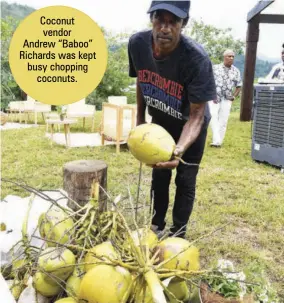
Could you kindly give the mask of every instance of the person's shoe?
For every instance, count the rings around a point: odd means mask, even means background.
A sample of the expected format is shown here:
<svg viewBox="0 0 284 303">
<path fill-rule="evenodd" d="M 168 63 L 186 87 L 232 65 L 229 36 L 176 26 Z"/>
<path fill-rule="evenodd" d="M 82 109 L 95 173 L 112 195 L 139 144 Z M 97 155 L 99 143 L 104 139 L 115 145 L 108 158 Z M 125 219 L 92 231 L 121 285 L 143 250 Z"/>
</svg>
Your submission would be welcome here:
<svg viewBox="0 0 284 303">
<path fill-rule="evenodd" d="M 170 237 L 177 237 L 185 239 L 186 231 L 184 228 L 182 228 L 177 231 L 176 230 L 175 228 L 171 228 L 168 235 Z"/>
<path fill-rule="evenodd" d="M 213 147 L 220 148 L 221 146 L 221 144 L 211 143 L 210 146 Z"/>
<path fill-rule="evenodd" d="M 157 235 L 158 239 L 161 239 L 166 233 L 165 229 L 161 230 L 159 229 L 157 225 L 153 225 L 153 223 L 151 226 L 151 230 Z"/>
</svg>

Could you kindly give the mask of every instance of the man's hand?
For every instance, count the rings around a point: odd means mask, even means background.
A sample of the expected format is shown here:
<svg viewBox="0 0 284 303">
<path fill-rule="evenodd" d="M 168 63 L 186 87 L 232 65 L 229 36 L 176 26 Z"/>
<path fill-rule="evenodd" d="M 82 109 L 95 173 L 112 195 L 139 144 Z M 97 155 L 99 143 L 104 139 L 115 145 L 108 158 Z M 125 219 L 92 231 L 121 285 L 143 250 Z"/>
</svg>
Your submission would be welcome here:
<svg viewBox="0 0 284 303">
<path fill-rule="evenodd" d="M 153 168 L 160 169 L 158 168 L 165 169 L 175 169 L 178 165 L 179 164 L 179 160 L 175 159 L 165 162 L 160 162 L 154 165 L 146 165 L 151 167 Z"/>
<path fill-rule="evenodd" d="M 181 157 L 184 152 L 184 147 L 180 146 L 176 146 L 175 150 L 174 151 L 172 156 L 172 160 L 165 162 L 160 162 L 154 165 L 147 165 L 153 168 L 173 169 L 174 169 L 178 166 L 180 161 L 174 157 Z"/>
</svg>

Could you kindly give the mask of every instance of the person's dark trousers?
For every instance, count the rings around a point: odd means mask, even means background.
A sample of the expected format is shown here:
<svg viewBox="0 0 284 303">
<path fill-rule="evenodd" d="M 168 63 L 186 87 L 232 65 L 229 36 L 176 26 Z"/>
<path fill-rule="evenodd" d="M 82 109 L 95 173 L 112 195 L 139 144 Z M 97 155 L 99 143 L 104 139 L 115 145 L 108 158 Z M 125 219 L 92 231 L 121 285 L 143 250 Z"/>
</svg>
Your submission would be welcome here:
<svg viewBox="0 0 284 303">
<path fill-rule="evenodd" d="M 173 224 L 170 230 L 171 234 L 176 234 L 177 236 L 184 237 L 186 232 L 186 226 L 192 211 L 195 198 L 196 180 L 199 167 L 197 166 L 188 166 L 180 162 L 177 168 L 177 172 L 175 180 L 176 187 L 176 191 L 173 209 Z M 166 224 L 165 220 L 169 202 L 169 187 L 173 170 L 167 169 L 153 169 L 152 173 L 151 202 L 153 198 L 153 215 L 152 224 L 157 225 L 159 230 L 163 230 Z M 183 160 L 189 163 L 200 163 L 203 155 L 206 140 L 208 124 L 204 124 L 202 129 L 197 139 L 196 140 L 183 155 Z M 169 129 L 167 129 L 175 139 L 177 141 L 173 133 L 171 133 Z"/>
</svg>

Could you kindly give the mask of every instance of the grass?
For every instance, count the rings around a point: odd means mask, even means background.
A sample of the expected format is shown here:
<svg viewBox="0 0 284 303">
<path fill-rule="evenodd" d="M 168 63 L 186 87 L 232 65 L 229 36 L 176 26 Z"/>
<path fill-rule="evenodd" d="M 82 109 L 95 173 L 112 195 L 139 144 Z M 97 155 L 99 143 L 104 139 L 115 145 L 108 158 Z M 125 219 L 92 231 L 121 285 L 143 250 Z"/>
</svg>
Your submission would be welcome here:
<svg viewBox="0 0 284 303">
<path fill-rule="evenodd" d="M 210 148 L 211 133 L 209 129 L 206 147 L 198 178 L 195 207 L 188 226 L 188 239 L 191 240 L 224 224 L 230 223 L 226 227 L 212 236 L 199 242 L 202 265 L 207 266 L 211 265 L 220 258 L 231 259 L 241 270 L 253 263 L 264 269 L 273 286 L 277 290 L 282 302 L 284 301 L 283 279 L 284 275 L 284 257 L 283 253 L 284 233 L 284 176 L 279 169 L 266 164 L 254 162 L 251 157 L 251 122 L 239 122 L 239 105 L 236 103 L 231 114 L 224 145 L 221 149 Z M 120 154 L 115 154 L 115 146 L 74 148 L 67 149 L 63 146 L 56 145 L 50 146 L 50 142 L 45 136 L 45 125 L 35 128 L 2 131 L 2 177 L 17 180 L 24 180 L 28 185 L 41 189 L 52 189 L 63 188 L 63 178 L 62 167 L 66 162 L 83 159 L 97 159 L 105 161 L 108 166 L 108 190 L 112 195 L 127 194 L 127 187 L 135 196 L 137 189 L 139 163 L 131 155 L 124 145 Z M 147 167 L 143 167 L 141 199 L 148 199 L 151 176 L 151 170 Z M 18 188 L 2 183 L 2 198 L 9 194 L 15 194 L 23 197 L 29 194 Z M 72 133 L 82 131 L 81 125 L 71 126 Z M 96 131 L 99 127 L 100 114 L 98 111 L 96 119 Z M 172 200 L 174 195 L 174 182 L 171 184 L 171 194 Z M 171 223 L 171 210 L 168 214 L 168 222 Z M 90 131 L 91 127 L 88 123 L 86 131 Z"/>
</svg>

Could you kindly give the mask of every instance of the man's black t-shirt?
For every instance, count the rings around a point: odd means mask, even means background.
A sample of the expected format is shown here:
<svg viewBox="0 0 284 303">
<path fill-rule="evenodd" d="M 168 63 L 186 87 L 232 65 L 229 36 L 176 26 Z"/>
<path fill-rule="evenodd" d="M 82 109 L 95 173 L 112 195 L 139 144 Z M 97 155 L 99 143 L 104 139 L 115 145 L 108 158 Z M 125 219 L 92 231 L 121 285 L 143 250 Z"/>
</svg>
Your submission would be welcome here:
<svg viewBox="0 0 284 303">
<path fill-rule="evenodd" d="M 129 76 L 138 78 L 142 93 L 149 112 L 155 121 L 163 121 L 163 124 L 171 125 L 174 127 L 185 123 L 189 117 L 190 103 L 200 103 L 216 99 L 216 91 L 214 77 L 212 68 L 212 64 L 207 54 L 201 46 L 193 40 L 182 35 L 178 47 L 166 58 L 160 60 L 154 59 L 152 48 L 152 30 L 149 31 L 139 32 L 130 37 L 128 46 L 129 60 Z M 209 122 L 210 116 L 208 105 L 206 105 L 205 116 L 205 122 Z"/>
</svg>

